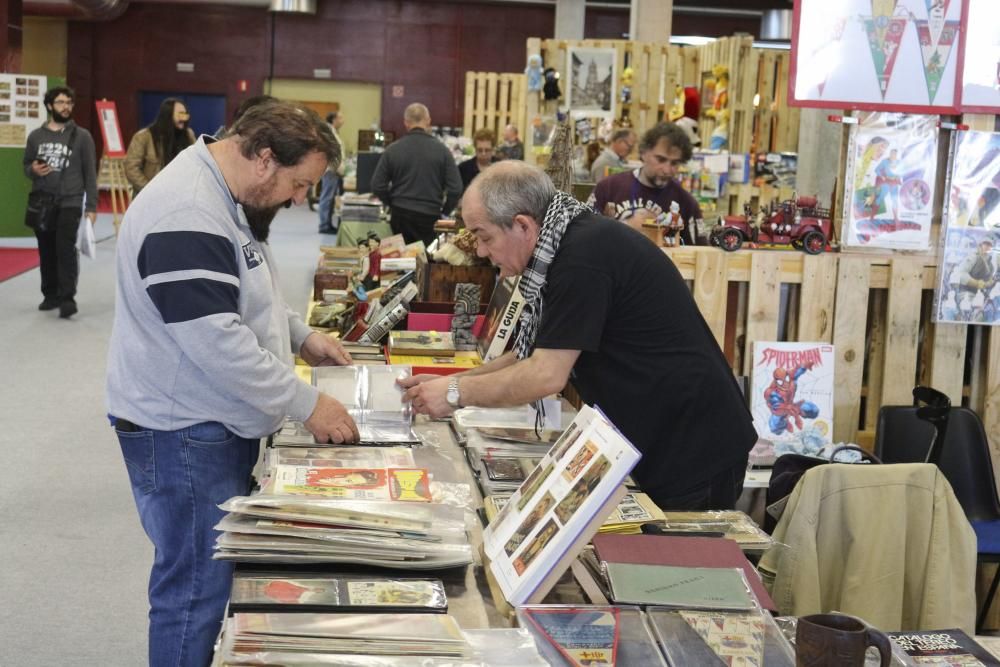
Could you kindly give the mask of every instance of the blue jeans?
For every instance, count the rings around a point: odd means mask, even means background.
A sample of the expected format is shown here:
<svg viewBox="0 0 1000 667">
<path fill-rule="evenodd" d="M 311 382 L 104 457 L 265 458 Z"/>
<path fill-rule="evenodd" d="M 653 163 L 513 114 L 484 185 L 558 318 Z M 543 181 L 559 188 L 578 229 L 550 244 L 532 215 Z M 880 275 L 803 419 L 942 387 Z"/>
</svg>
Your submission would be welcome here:
<svg viewBox="0 0 1000 667">
<path fill-rule="evenodd" d="M 331 229 L 335 232 L 339 227 L 339 220 L 336 225 L 333 218 L 334 200 L 340 186 L 340 177 L 334 172 L 328 170 L 324 174 L 321 181 L 321 186 L 320 197 L 318 206 L 319 220 L 319 227 L 321 232 Z"/>
<path fill-rule="evenodd" d="M 150 666 L 204 666 L 210 663 L 231 587 L 233 563 L 211 559 L 217 532 L 213 529 L 225 513 L 216 506 L 233 496 L 246 495 L 249 491 L 252 470 L 257 460 L 259 440 L 238 437 L 218 422 L 206 422 L 175 431 L 136 430 L 131 432 L 116 429 L 142 526 L 156 549 L 149 582 L 150 621 L 148 644 Z"/>
</svg>

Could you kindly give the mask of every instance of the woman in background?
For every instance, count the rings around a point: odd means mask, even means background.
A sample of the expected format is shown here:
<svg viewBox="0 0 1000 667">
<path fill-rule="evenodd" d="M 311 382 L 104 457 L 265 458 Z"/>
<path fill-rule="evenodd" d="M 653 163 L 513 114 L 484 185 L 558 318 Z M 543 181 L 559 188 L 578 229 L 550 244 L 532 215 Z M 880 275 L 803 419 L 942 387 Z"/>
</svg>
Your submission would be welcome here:
<svg viewBox="0 0 1000 667">
<path fill-rule="evenodd" d="M 188 127 L 190 116 L 184 104 L 175 98 L 167 98 L 161 103 L 156 120 L 149 126 L 138 131 L 133 137 L 128 149 L 125 164 L 126 177 L 133 188 L 133 198 L 163 168 L 183 150 L 195 142 L 194 132 Z"/>
</svg>

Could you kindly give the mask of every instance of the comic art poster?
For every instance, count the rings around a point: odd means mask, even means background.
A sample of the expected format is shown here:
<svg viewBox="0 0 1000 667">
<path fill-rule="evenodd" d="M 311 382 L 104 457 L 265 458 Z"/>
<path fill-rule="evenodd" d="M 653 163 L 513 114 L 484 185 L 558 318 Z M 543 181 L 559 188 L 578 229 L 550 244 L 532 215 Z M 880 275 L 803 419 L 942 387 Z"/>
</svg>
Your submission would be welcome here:
<svg viewBox="0 0 1000 667">
<path fill-rule="evenodd" d="M 844 243 L 848 246 L 908 250 L 928 249 L 933 209 L 933 191 L 936 175 L 938 131 L 936 117 L 899 114 L 874 113 L 862 115 L 858 125 L 852 127 L 845 182 L 844 221 Z"/>
<path fill-rule="evenodd" d="M 939 282 L 935 297 L 935 317 L 938 322 L 974 323 L 994 325 L 1000 322 L 1000 286 L 998 282 L 1000 244 L 1000 133 L 966 131 L 957 133 L 944 215 L 945 228 L 939 263 Z"/>
<path fill-rule="evenodd" d="M 963 35 L 962 0 L 795 0 L 790 85 L 790 104 L 797 106 L 903 111 L 915 113 L 947 113 L 956 111 L 961 74 L 958 64 Z"/>
<path fill-rule="evenodd" d="M 777 449 L 792 451 L 814 451 L 831 442 L 833 421 L 834 367 L 834 346 L 818 342 L 759 342 L 754 343 L 754 362 L 752 374 L 752 414 L 759 438 L 775 443 Z M 788 445 L 782 449 L 781 443 Z"/>
</svg>

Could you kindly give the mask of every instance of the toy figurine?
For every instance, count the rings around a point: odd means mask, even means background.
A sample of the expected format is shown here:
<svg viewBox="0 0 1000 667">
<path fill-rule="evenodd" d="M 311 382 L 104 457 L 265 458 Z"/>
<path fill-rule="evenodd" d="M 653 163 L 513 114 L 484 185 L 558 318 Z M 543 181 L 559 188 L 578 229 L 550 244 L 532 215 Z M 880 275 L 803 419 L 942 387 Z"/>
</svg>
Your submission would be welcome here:
<svg viewBox="0 0 1000 667">
<path fill-rule="evenodd" d="M 709 147 L 713 150 L 723 150 L 727 148 L 728 144 L 728 129 L 729 109 L 722 108 L 716 115 L 716 125 L 711 134 Z"/>
<path fill-rule="evenodd" d="M 745 215 L 724 216 L 722 223 L 713 228 L 710 238 L 711 243 L 729 251 L 736 251 L 746 242 L 755 247 L 762 245 L 790 245 L 809 254 L 817 254 L 825 250 L 832 235 L 831 214 L 830 210 L 819 207 L 816 197 L 800 197 L 769 207 L 762 207 L 758 210 L 755 225 L 753 216 L 748 209 Z"/>
<path fill-rule="evenodd" d="M 559 74 L 552 66 L 544 69 L 544 79 L 543 92 L 545 101 L 554 100 L 558 100 L 562 95 L 559 85 Z"/>
<path fill-rule="evenodd" d="M 683 219 L 680 213 L 679 203 L 672 200 L 667 214 L 664 235 L 664 245 L 667 247 L 674 247 L 680 245 L 680 234 L 683 228 Z"/>
<path fill-rule="evenodd" d="M 541 92 L 543 83 L 543 76 L 542 59 L 540 55 L 532 54 L 528 59 L 528 64 L 525 70 L 525 74 L 527 78 L 527 89 L 531 92 Z"/>
<path fill-rule="evenodd" d="M 455 304 L 451 327 L 454 345 L 457 350 L 470 350 L 476 348 L 476 338 L 471 332 L 478 313 L 481 287 L 477 284 L 471 283 L 457 283 L 455 289 Z"/>
<path fill-rule="evenodd" d="M 620 97 L 622 104 L 629 104 L 631 101 L 631 92 L 633 83 L 634 71 L 632 67 L 627 67 L 623 69 L 622 78 L 621 96 Z"/>
<path fill-rule="evenodd" d="M 668 112 L 668 119 L 673 122 L 684 116 L 685 96 L 685 88 L 679 84 L 675 86 L 673 103 Z"/>
<path fill-rule="evenodd" d="M 715 81 L 712 107 L 704 112 L 706 116 L 716 121 L 716 126 L 712 133 L 710 147 L 714 149 L 724 149 L 728 144 L 728 122 L 729 118 L 728 97 L 729 72 L 727 67 L 721 64 L 713 66 L 712 73 Z"/>
</svg>

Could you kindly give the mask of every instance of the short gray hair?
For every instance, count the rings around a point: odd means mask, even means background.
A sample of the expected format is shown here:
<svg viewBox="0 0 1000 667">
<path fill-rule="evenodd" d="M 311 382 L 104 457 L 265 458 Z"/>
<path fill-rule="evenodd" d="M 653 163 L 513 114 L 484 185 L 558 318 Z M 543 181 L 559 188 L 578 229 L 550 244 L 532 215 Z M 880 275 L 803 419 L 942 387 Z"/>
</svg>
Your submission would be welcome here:
<svg viewBox="0 0 1000 667">
<path fill-rule="evenodd" d="M 520 214 L 529 215 L 541 226 L 547 210 L 556 193 L 556 189 L 550 178 L 541 168 L 518 161 L 507 160 L 493 165 L 480 172 L 469 187 L 477 191 L 490 223 L 505 229 L 510 229 L 513 225 L 513 218 Z"/>
<path fill-rule="evenodd" d="M 404 121 L 414 124 L 420 124 L 428 121 L 430 117 L 429 111 L 425 105 L 420 103 L 411 103 L 404 111 Z"/>
<path fill-rule="evenodd" d="M 616 130 L 611 134 L 609 143 L 614 143 L 612 142 L 628 139 L 636 135 L 631 128 L 621 128 Z"/>
</svg>

